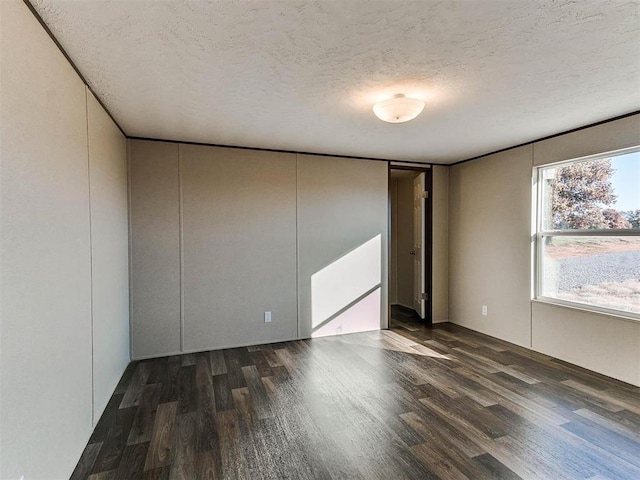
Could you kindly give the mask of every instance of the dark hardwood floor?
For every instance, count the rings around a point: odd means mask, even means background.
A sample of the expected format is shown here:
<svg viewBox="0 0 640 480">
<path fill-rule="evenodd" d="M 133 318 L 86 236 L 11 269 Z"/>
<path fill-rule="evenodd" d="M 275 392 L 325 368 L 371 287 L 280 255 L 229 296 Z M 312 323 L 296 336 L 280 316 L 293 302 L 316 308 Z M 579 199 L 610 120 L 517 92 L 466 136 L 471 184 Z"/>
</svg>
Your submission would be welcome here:
<svg viewBox="0 0 640 480">
<path fill-rule="evenodd" d="M 135 362 L 129 366 L 97 426 L 71 478 L 76 479 L 302 479 L 516 479 L 640 479 L 640 389 L 449 323 L 428 328 L 400 319 L 391 330 L 202 353 Z"/>
</svg>

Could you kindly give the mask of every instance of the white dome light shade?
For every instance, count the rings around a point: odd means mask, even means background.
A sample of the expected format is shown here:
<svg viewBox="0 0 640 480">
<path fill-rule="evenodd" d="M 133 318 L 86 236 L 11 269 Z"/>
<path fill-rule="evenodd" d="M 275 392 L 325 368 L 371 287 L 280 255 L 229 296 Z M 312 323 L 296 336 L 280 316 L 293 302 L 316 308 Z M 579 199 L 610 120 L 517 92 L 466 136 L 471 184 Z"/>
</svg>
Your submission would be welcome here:
<svg viewBox="0 0 640 480">
<path fill-rule="evenodd" d="M 419 99 L 406 97 L 402 94 L 398 94 L 391 98 L 374 104 L 373 109 L 374 114 L 381 120 L 391 123 L 400 123 L 409 121 L 417 117 L 423 110 L 425 105 L 423 101 Z"/>
</svg>

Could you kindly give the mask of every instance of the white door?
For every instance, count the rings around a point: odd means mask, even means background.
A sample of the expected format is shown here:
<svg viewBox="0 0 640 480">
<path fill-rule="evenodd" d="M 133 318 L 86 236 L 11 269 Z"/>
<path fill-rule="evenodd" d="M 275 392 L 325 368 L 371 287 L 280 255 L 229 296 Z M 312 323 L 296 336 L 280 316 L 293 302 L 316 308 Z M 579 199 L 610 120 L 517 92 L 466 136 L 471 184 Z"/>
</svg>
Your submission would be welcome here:
<svg viewBox="0 0 640 480">
<path fill-rule="evenodd" d="M 425 301 L 424 297 L 425 287 L 424 264 L 424 247 L 425 243 L 424 226 L 425 200 L 424 196 L 425 188 L 425 173 L 420 173 L 414 180 L 413 194 L 414 214 L 414 248 L 413 252 L 414 256 L 413 308 L 419 314 L 421 318 L 425 318 Z"/>
</svg>

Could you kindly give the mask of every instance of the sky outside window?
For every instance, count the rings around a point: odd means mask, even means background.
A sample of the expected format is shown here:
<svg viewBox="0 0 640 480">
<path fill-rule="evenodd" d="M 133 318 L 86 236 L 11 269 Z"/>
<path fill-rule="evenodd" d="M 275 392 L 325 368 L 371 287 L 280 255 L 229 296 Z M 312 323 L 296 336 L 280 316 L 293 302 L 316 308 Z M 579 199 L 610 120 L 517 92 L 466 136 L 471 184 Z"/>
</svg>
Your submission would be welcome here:
<svg viewBox="0 0 640 480">
<path fill-rule="evenodd" d="M 627 154 L 611 158 L 611 164 L 615 171 L 612 177 L 612 183 L 617 199 L 616 203 L 611 206 L 617 210 L 622 211 L 636 210 L 640 208 L 640 152 Z"/>
</svg>

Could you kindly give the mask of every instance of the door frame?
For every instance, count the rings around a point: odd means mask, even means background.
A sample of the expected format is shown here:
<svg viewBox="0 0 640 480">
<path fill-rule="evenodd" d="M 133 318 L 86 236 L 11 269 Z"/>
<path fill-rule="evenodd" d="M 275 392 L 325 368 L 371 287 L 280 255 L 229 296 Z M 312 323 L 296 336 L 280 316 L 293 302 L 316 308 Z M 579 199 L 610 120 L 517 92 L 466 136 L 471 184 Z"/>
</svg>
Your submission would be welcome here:
<svg viewBox="0 0 640 480">
<path fill-rule="evenodd" d="M 388 255 L 387 276 L 388 285 L 391 285 L 391 268 L 392 256 L 391 247 L 392 225 L 391 216 L 392 212 L 391 179 L 391 170 L 407 170 L 414 171 L 418 174 L 425 173 L 425 190 L 429 192 L 429 196 L 425 199 L 424 216 L 424 230 L 425 246 L 423 272 L 425 283 L 425 292 L 428 297 L 426 301 L 425 310 L 426 317 L 422 319 L 427 326 L 431 326 L 433 322 L 433 280 L 432 276 L 433 252 L 433 172 L 432 165 L 427 164 L 423 166 L 400 164 L 395 164 L 389 161 L 388 166 L 388 240 L 387 245 Z M 391 302 L 387 294 L 387 327 L 388 329 L 391 321 Z"/>
</svg>

